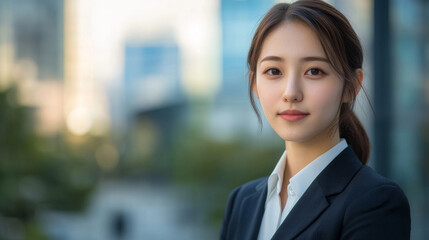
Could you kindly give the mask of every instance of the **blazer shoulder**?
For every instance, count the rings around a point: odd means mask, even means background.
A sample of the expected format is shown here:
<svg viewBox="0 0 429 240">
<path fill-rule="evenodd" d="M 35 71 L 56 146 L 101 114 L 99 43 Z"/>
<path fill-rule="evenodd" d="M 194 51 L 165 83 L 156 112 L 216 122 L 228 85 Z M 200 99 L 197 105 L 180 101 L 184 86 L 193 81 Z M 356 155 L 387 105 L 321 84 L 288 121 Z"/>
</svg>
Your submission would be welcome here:
<svg viewBox="0 0 429 240">
<path fill-rule="evenodd" d="M 411 222 L 409 202 L 405 194 L 398 184 L 393 181 L 378 174 L 371 168 L 367 166 L 363 166 L 353 179 L 350 190 L 353 194 L 348 195 L 349 203 L 345 210 L 343 224 L 344 224 L 343 237 L 347 239 L 409 239 L 410 235 Z"/>
<path fill-rule="evenodd" d="M 350 194 L 350 198 L 354 199 L 353 202 L 360 202 L 364 201 L 363 195 L 373 199 L 384 199 L 389 202 L 389 200 L 386 196 L 394 197 L 390 201 L 398 200 L 403 205 L 409 206 L 408 200 L 404 192 L 400 186 L 394 181 L 379 174 L 370 167 L 365 165 L 364 165 L 353 178 L 348 188 Z"/>
<path fill-rule="evenodd" d="M 400 186 L 394 181 L 379 174 L 372 169 L 368 166 L 363 166 L 359 172 L 356 175 L 352 181 L 354 191 L 361 196 L 354 201 L 358 201 L 364 199 L 363 196 L 367 196 L 371 198 L 384 198 L 389 195 L 397 200 L 400 200 L 408 205 L 408 201 L 406 196 L 404 192 Z"/>
<path fill-rule="evenodd" d="M 388 188 L 395 189 L 403 194 L 404 194 L 400 186 L 395 182 L 394 181 L 379 174 L 370 167 L 365 165 L 364 165 L 356 175 L 353 180 L 356 184 L 360 186 L 363 190 L 368 191 L 373 190 L 371 189 Z"/>
<path fill-rule="evenodd" d="M 227 202 L 227 207 L 226 205 L 225 213 L 231 212 L 237 204 L 241 202 L 246 198 L 255 194 L 258 193 L 262 194 L 265 186 L 265 188 L 267 187 L 267 183 L 268 177 L 261 177 L 263 178 L 256 179 L 246 183 L 240 186 L 235 188 L 229 195 Z"/>
<path fill-rule="evenodd" d="M 241 234 L 237 233 L 241 230 L 245 230 L 245 228 L 239 224 L 241 216 L 239 211 L 240 207 L 244 201 L 252 196 L 258 196 L 262 197 L 264 193 L 264 186 L 267 187 L 267 181 L 268 177 L 264 177 L 249 182 L 236 188 L 230 193 L 224 213 L 222 224 L 221 233 L 220 239 L 235 239 L 235 233 L 238 237 Z M 255 207 L 251 207 L 248 209 L 253 209 L 256 213 Z M 258 202 L 251 202 L 256 204 Z M 246 221 L 250 219 L 245 219 Z"/>
<path fill-rule="evenodd" d="M 267 186 L 268 177 L 262 177 L 257 179 L 256 179 L 246 183 L 236 188 L 234 191 L 237 191 L 237 194 L 243 197 L 249 194 L 251 194 L 255 192 L 255 191 L 259 191 L 263 189 L 263 188 Z"/>
</svg>

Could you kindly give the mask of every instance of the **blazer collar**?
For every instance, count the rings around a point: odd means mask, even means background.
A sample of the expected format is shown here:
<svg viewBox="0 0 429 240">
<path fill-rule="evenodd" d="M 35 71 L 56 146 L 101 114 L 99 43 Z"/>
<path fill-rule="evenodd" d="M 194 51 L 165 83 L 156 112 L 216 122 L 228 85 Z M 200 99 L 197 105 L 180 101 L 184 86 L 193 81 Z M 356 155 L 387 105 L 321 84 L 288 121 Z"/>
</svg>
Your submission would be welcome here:
<svg viewBox="0 0 429 240">
<path fill-rule="evenodd" d="M 293 239 L 299 234 L 319 216 L 330 204 L 327 197 L 342 192 L 354 176 L 362 166 L 362 165 L 358 158 L 350 147 L 348 147 L 340 153 L 319 175 L 313 182 L 306 191 L 277 230 L 272 239 L 274 240 L 283 239 Z"/>
</svg>

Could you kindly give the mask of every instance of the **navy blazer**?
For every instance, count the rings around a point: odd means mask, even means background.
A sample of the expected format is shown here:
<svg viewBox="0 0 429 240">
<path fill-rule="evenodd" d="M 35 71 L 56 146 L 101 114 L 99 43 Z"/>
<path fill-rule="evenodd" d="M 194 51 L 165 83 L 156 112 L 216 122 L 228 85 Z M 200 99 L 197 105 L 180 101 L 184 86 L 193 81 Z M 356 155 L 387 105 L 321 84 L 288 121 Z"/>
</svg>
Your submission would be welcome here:
<svg viewBox="0 0 429 240">
<path fill-rule="evenodd" d="M 330 240 L 339 239 L 355 239 L 364 240 L 379 239 L 400 240 L 409 239 L 411 226 L 409 203 L 405 195 L 399 186 L 393 182 L 379 175 L 369 167 L 361 164 L 359 160 L 351 148 L 347 147 L 319 174 L 299 200 L 273 236 L 272 240 L 303 239 L 326 239 Z M 241 240 L 257 239 L 264 211 L 267 192 L 267 176 L 248 183 L 235 189 L 230 195 L 224 215 L 221 233 L 221 239 L 228 240 L 236 239 Z"/>
</svg>

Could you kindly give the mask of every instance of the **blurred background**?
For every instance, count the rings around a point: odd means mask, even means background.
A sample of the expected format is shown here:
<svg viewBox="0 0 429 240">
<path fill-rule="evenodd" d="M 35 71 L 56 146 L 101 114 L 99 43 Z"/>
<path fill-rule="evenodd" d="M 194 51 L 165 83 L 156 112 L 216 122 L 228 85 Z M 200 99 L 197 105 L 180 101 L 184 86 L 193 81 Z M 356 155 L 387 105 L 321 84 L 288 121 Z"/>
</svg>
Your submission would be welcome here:
<svg viewBox="0 0 429 240">
<path fill-rule="evenodd" d="M 264 121 L 262 131 L 248 101 L 246 71 L 246 57 L 251 38 L 261 17 L 277 1 L 271 0 L 121 0 L 0 0 L 0 239 L 68 240 L 165 239 L 218 239 L 221 220 L 228 194 L 237 186 L 255 178 L 269 175 L 284 150 L 284 143 Z M 365 51 L 364 87 L 374 109 L 374 114 L 364 94 L 359 95 L 356 111 L 370 135 L 372 146 L 370 165 L 383 175 L 393 179 L 404 189 L 410 201 L 412 213 L 412 239 L 429 239 L 429 0 L 364 0 L 360 1 L 330 0 L 332 4 L 346 15 L 359 35 Z"/>
</svg>

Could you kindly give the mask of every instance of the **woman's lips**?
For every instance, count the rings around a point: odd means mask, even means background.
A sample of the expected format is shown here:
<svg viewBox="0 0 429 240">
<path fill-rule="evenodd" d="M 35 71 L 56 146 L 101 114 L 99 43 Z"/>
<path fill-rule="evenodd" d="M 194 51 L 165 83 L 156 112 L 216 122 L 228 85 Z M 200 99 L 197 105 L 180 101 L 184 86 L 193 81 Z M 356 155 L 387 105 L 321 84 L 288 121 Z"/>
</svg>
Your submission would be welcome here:
<svg viewBox="0 0 429 240">
<path fill-rule="evenodd" d="M 310 114 L 308 113 L 302 112 L 298 110 L 287 110 L 280 113 L 279 112 L 279 116 L 285 120 L 290 121 L 298 121 L 304 118 Z"/>
</svg>

